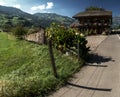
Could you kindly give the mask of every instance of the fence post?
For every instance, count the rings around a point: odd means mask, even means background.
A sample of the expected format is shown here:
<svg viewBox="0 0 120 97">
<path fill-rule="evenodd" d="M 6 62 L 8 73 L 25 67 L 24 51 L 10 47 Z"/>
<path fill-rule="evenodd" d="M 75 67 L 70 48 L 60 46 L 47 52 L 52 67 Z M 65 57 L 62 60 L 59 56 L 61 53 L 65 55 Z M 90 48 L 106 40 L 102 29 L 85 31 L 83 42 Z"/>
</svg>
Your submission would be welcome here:
<svg viewBox="0 0 120 97">
<path fill-rule="evenodd" d="M 54 57 L 52 46 L 52 40 L 50 39 L 48 39 L 49 52 L 50 54 L 51 61 L 53 72 L 55 77 L 58 78 L 56 67 Z"/>
<path fill-rule="evenodd" d="M 81 53 L 80 46 L 80 42 L 77 43 L 78 51 L 78 61 L 80 61 Z"/>
</svg>

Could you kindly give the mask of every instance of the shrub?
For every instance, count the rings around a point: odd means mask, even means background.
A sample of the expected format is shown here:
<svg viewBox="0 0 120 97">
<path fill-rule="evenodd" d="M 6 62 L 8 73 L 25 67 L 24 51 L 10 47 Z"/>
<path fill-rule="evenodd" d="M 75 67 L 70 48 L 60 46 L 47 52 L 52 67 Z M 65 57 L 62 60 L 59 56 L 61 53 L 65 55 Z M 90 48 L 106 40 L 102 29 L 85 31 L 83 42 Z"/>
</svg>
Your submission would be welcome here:
<svg viewBox="0 0 120 97">
<path fill-rule="evenodd" d="M 46 32 L 47 37 L 52 39 L 53 43 L 53 45 L 54 47 L 62 52 L 65 52 L 67 48 L 69 48 L 73 46 L 74 42 L 74 37 L 75 39 L 74 33 L 75 35 L 75 30 L 74 29 L 70 29 L 69 27 L 69 29 L 65 27 L 62 25 L 58 25 L 54 23 L 52 23 L 49 29 L 48 27 L 46 30 L 47 34 Z"/>
<path fill-rule="evenodd" d="M 81 57 L 84 56 L 83 58 L 85 57 L 88 52 L 88 48 L 86 47 L 87 41 L 84 35 L 81 33 L 76 29 L 72 28 L 68 28 L 62 25 L 57 25 L 59 24 L 52 23 L 49 29 L 48 27 L 46 30 L 47 34 L 46 32 L 47 37 L 52 39 L 53 43 L 53 46 L 57 49 L 64 53 L 71 49 L 72 48 L 73 48 L 77 49 L 77 45 L 79 42 L 80 46 L 81 52 Z"/>
<path fill-rule="evenodd" d="M 12 32 L 14 36 L 15 35 L 18 39 L 22 39 L 23 37 L 23 35 L 27 34 L 27 31 L 24 27 L 20 26 L 16 26 L 13 30 Z"/>
</svg>

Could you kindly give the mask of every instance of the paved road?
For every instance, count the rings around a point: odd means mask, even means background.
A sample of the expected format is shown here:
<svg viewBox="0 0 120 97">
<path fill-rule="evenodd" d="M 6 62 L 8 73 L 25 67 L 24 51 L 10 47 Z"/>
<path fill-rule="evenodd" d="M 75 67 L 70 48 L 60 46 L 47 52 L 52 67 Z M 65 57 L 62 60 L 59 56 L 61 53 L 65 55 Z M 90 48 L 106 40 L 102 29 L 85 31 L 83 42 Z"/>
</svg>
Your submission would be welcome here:
<svg viewBox="0 0 120 97">
<path fill-rule="evenodd" d="M 100 44 L 94 53 L 95 54 L 91 54 L 92 57 L 90 58 L 89 63 L 89 64 L 84 67 L 79 71 L 81 72 L 76 73 L 74 78 L 64 87 L 60 89 L 48 97 L 120 97 L 120 40 L 119 35 L 110 35 Z"/>
</svg>

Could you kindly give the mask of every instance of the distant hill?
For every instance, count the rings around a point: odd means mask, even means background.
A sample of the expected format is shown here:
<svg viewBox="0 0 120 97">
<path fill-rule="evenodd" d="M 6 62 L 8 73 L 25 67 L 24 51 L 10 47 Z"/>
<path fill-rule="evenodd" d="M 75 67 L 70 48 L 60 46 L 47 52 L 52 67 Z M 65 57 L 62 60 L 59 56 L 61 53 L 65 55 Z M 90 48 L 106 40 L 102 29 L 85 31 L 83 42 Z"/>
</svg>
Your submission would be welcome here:
<svg viewBox="0 0 120 97">
<path fill-rule="evenodd" d="M 23 10 L 21 10 L 17 8 L 12 7 L 0 6 L 0 13 L 12 16 L 18 16 L 25 17 L 29 17 L 32 18 L 30 17 L 34 18 L 32 15 L 22 11 Z"/>
<path fill-rule="evenodd" d="M 9 30 L 17 25 L 20 25 L 21 24 L 26 27 L 39 26 L 40 26 L 40 23 L 37 21 L 39 21 L 36 17 L 32 15 L 22 11 L 19 9 L 11 7 L 1 6 L 0 7 L 0 29 L 3 29 L 5 31 Z"/>
<path fill-rule="evenodd" d="M 50 26 L 51 23 L 54 22 L 60 23 L 68 26 L 69 25 L 75 20 L 69 17 L 55 14 L 51 13 L 39 13 L 33 14 L 33 15 L 22 11 L 22 10 L 16 8 L 3 6 L 0 6 L 0 29 L 6 30 L 7 28 L 8 30 L 13 27 L 14 27 L 19 24 L 21 24 L 26 27 L 40 27 L 38 26 L 46 27 Z"/>
<path fill-rule="evenodd" d="M 120 16 L 114 16 L 112 22 L 113 20 L 113 27 L 118 27 L 120 24 Z"/>
<path fill-rule="evenodd" d="M 47 26 L 48 26 L 52 23 L 50 22 L 55 22 L 63 24 L 67 26 L 68 26 L 75 21 L 74 20 L 74 19 L 69 17 L 60 15 L 53 13 L 37 13 L 33 15 L 36 16 L 40 19 L 40 20 L 42 24 L 42 25 Z"/>
</svg>

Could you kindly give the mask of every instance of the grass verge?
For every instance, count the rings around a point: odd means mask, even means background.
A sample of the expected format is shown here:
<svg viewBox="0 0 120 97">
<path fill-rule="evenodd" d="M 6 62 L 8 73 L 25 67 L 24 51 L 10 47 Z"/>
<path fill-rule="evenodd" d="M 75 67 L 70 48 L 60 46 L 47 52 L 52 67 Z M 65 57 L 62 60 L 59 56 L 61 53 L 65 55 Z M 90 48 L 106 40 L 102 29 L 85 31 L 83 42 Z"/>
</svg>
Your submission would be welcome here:
<svg viewBox="0 0 120 97">
<path fill-rule="evenodd" d="M 0 97 L 43 97 L 51 91 L 56 89 L 60 87 L 64 82 L 67 79 L 82 66 L 79 64 L 76 58 L 70 57 L 63 55 L 56 50 L 54 49 L 55 62 L 57 67 L 57 71 L 59 76 L 59 79 L 56 79 L 53 75 L 49 54 L 48 47 L 45 45 L 40 45 L 23 41 L 25 40 L 20 41 L 9 35 L 5 33 L 0 33 Z"/>
</svg>

